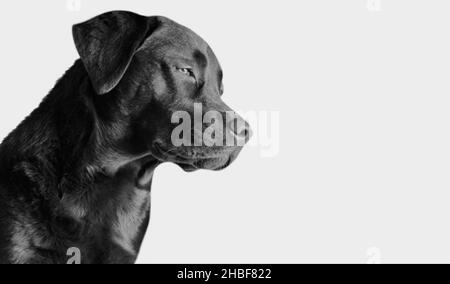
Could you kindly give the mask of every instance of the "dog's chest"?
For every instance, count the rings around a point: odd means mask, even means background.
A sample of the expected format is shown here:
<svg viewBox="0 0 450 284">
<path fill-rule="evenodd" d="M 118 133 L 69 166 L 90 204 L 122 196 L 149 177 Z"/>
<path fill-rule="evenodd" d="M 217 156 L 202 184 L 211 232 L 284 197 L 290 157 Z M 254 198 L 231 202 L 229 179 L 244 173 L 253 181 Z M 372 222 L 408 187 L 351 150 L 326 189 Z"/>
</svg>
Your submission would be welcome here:
<svg viewBox="0 0 450 284">
<path fill-rule="evenodd" d="M 127 253 L 133 256 L 137 255 L 140 246 L 139 242 L 144 232 L 146 226 L 145 222 L 148 220 L 148 216 L 150 212 L 150 192 L 134 188 L 130 191 L 124 193 L 115 211 L 111 225 L 111 241 L 116 245 Z"/>
</svg>

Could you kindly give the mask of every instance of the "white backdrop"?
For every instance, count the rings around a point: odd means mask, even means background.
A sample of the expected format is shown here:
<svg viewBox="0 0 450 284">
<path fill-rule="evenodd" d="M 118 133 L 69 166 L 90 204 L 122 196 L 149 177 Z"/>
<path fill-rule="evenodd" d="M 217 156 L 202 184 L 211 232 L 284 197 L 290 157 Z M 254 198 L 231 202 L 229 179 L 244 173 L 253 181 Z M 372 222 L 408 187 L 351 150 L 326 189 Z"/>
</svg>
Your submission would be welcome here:
<svg viewBox="0 0 450 284">
<path fill-rule="evenodd" d="M 249 146 L 228 170 L 216 173 L 204 171 L 188 174 L 170 163 L 157 169 L 153 187 L 151 224 L 139 258 L 140 263 L 212 263 L 397 262 L 450 262 L 449 202 L 450 198 L 450 95 L 450 2 L 443 0 L 312 0 L 246 1 L 180 0 L 90 0 L 48 1 L 8 0 L 0 3 L 0 64 L 0 138 L 6 136 L 40 101 L 77 57 L 71 34 L 71 25 L 109 10 L 124 9 L 147 15 L 165 15 L 191 28 L 209 42 L 221 62 L 225 72 L 225 100 L 234 108 L 246 111 L 278 111 L 280 116 L 279 136 L 274 128 L 272 133 L 279 143 L 279 150 L 274 157 L 262 157 L 262 146 Z M 258 134 L 253 142 L 262 142 Z"/>
</svg>

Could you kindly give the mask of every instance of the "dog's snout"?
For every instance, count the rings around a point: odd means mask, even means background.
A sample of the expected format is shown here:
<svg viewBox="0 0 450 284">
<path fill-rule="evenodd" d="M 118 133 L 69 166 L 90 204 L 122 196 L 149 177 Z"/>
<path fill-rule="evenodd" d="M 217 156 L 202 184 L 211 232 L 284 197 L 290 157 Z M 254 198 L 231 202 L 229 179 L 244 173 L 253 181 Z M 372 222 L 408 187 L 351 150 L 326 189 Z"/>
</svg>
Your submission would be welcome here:
<svg viewBox="0 0 450 284">
<path fill-rule="evenodd" d="M 247 142 L 250 140 L 252 134 L 250 124 L 240 117 L 237 117 L 232 121 L 230 126 L 229 127 L 232 133 L 236 138 L 236 139 L 241 140 Z"/>
</svg>

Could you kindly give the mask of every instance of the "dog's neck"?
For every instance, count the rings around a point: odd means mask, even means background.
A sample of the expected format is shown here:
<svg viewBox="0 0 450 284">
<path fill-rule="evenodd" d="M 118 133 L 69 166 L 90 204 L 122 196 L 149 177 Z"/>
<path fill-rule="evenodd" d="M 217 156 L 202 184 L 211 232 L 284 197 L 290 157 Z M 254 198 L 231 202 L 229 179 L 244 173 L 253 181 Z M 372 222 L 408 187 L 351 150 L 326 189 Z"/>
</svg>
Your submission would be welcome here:
<svg viewBox="0 0 450 284">
<path fill-rule="evenodd" d="M 114 149 L 112 138 L 108 136 L 108 131 L 104 123 L 99 123 L 99 116 L 109 114 L 98 112 L 102 104 L 114 104 L 114 99 L 102 98 L 97 95 L 91 85 L 86 71 L 82 62 L 78 59 L 74 64 L 58 82 L 53 89 L 36 110 L 31 113 L 5 140 L 0 147 L 0 157 L 5 161 L 4 166 L 15 172 L 20 171 L 33 182 L 42 187 L 36 194 L 57 195 L 61 198 L 65 194 L 81 195 L 87 192 L 99 182 L 112 179 L 123 172 L 122 168 L 132 168 L 138 173 L 134 182 L 140 186 L 149 186 L 154 170 L 158 163 L 153 157 L 145 154 L 133 157 L 125 155 Z M 51 184 L 41 184 L 42 180 L 51 182 Z M 118 127 L 112 121 L 110 127 Z M 103 109 L 114 109 L 109 106 Z"/>
<path fill-rule="evenodd" d="M 60 182 L 59 187 L 66 187 L 59 190 L 71 189 L 83 187 L 100 176 L 109 177 L 115 176 L 121 168 L 131 163 L 146 164 L 158 163 L 150 155 L 133 156 L 127 156 L 114 149 L 113 144 L 104 125 L 99 126 L 96 105 L 98 98 L 90 84 L 86 71 L 81 61 L 77 60 L 74 64 L 58 82 L 54 88 L 35 111 L 21 123 L 15 131 L 6 138 L 0 150 L 9 161 L 10 166 L 17 167 L 17 163 L 40 163 L 44 166 L 48 166 L 43 174 L 53 176 L 52 180 Z M 11 157 L 6 154 L 11 151 L 20 152 L 18 156 Z M 66 180 L 79 181 L 83 184 L 69 185 Z M 15 133 L 29 133 L 29 135 L 15 135 Z M 108 100 L 104 100 L 100 103 L 112 103 Z"/>
</svg>

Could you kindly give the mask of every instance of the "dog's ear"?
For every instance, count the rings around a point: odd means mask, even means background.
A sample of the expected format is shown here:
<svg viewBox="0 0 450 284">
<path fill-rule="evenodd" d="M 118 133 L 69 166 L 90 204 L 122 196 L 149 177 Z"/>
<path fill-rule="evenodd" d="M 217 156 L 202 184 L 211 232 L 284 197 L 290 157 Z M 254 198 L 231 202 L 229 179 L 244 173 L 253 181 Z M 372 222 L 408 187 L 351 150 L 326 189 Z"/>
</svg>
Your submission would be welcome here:
<svg viewBox="0 0 450 284">
<path fill-rule="evenodd" d="M 115 88 L 122 78 L 126 71 L 135 53 L 147 38 L 159 27 L 160 23 L 158 17 L 145 17 L 131 12 L 119 11 L 116 11 L 103 14 L 85 22 L 73 26 L 73 35 L 76 47 L 90 78 L 95 91 L 99 94 L 106 94 Z"/>
</svg>

